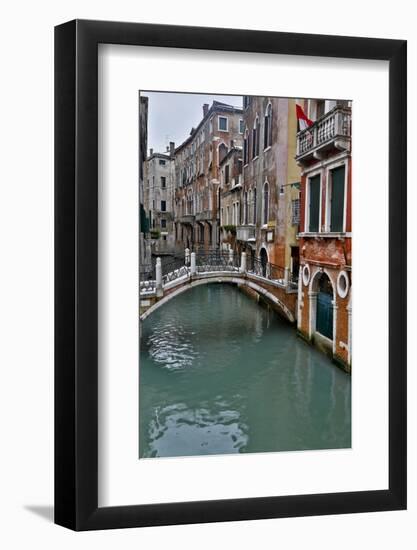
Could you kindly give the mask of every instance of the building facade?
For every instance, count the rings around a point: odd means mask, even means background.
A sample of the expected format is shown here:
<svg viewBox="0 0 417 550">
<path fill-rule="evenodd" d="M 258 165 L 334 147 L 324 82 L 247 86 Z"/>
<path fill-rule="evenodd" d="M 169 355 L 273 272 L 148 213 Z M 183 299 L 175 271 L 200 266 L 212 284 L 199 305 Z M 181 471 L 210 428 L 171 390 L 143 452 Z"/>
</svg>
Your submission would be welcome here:
<svg viewBox="0 0 417 550">
<path fill-rule="evenodd" d="M 166 153 L 156 153 L 151 149 L 150 154 L 146 160 L 145 167 L 144 207 L 149 221 L 151 242 L 152 242 L 152 252 L 160 254 L 167 253 L 173 253 L 175 249 L 174 222 L 174 156 L 175 144 L 171 141 L 169 149 Z"/>
<path fill-rule="evenodd" d="M 221 250 L 236 250 L 236 228 L 240 225 L 242 216 L 242 181 L 243 159 L 243 152 L 242 147 L 236 146 L 232 143 L 230 148 L 223 158 L 219 159 L 220 177 L 219 209 L 220 211 L 220 246 Z"/>
<path fill-rule="evenodd" d="M 238 249 L 246 252 L 251 262 L 259 260 L 265 272 L 268 265 L 273 265 L 278 278 L 295 281 L 298 275 L 298 245 L 296 237 L 298 230 L 298 220 L 294 215 L 294 205 L 299 199 L 300 170 L 295 160 L 297 128 L 294 99 L 267 97 L 244 96 L 243 110 L 244 130 L 243 154 L 242 197 L 241 222 L 238 226 L 236 236 Z"/>
<path fill-rule="evenodd" d="M 151 267 L 151 251 L 149 239 L 149 220 L 145 208 L 145 177 L 148 140 L 148 97 L 144 96 L 140 96 L 139 101 L 139 257 L 141 273 L 145 273 Z"/>
<path fill-rule="evenodd" d="M 210 250 L 220 248 L 220 226 L 219 211 L 220 189 L 220 163 L 226 155 L 230 148 L 241 145 L 243 128 L 242 123 L 242 110 L 232 106 L 214 100 L 211 108 L 207 103 L 203 107 L 203 117 L 197 128 L 192 129 L 189 136 L 175 151 L 175 197 L 174 202 L 175 224 L 174 229 L 176 249 L 181 252 L 186 248 L 193 250 Z"/>
<path fill-rule="evenodd" d="M 300 249 L 300 269 L 298 303 L 298 331 L 304 338 L 322 348 L 347 370 L 351 369 L 352 341 L 351 326 L 352 304 L 352 254 L 351 233 L 352 229 L 351 208 L 351 103 L 346 101 L 305 100 L 302 106 L 307 116 L 315 123 L 297 134 L 297 149 L 296 158 L 301 168 L 301 190 L 299 243 Z"/>
</svg>

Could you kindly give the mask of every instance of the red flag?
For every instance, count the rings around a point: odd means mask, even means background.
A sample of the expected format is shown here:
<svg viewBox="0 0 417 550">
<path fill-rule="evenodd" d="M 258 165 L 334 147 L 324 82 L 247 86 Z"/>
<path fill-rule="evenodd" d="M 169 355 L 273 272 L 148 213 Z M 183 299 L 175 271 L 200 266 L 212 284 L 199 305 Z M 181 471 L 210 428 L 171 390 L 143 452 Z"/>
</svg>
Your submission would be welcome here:
<svg viewBox="0 0 417 550">
<path fill-rule="evenodd" d="M 296 114 L 299 127 L 299 131 L 304 130 L 313 124 L 313 121 L 308 118 L 300 105 L 296 104 Z"/>
</svg>

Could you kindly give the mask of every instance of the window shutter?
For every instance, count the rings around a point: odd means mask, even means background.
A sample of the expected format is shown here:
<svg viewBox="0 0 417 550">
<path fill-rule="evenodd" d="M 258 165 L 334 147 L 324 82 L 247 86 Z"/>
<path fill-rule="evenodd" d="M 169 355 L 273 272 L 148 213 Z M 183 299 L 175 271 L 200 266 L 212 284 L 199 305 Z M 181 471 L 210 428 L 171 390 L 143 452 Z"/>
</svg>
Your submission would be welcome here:
<svg viewBox="0 0 417 550">
<path fill-rule="evenodd" d="M 331 171 L 331 213 L 330 232 L 343 232 L 344 197 L 345 177 L 345 166 L 342 166 Z"/>
<path fill-rule="evenodd" d="M 320 175 L 316 175 L 309 180 L 309 232 L 318 232 L 319 230 L 320 196 Z"/>
</svg>

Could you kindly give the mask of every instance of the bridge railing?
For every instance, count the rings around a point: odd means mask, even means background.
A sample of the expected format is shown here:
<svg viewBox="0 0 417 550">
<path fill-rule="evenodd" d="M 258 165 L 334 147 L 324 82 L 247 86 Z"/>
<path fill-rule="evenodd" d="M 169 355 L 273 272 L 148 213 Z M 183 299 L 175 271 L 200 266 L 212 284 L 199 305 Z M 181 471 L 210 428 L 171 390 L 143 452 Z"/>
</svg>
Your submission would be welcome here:
<svg viewBox="0 0 417 550">
<path fill-rule="evenodd" d="M 248 258 L 248 266 L 247 270 L 249 273 L 275 281 L 284 282 L 286 274 L 285 272 L 285 268 L 268 262 L 264 262 L 258 258 Z"/>
<path fill-rule="evenodd" d="M 240 263 L 240 258 L 238 254 L 232 254 L 228 252 L 212 251 L 214 252 L 200 253 L 196 254 L 196 271 L 199 272 L 228 271 L 239 271 Z"/>
<path fill-rule="evenodd" d="M 168 262 L 165 262 L 162 266 L 162 282 L 164 285 L 181 277 L 189 274 L 190 270 L 188 266 L 185 263 L 184 257 L 177 257 Z"/>
<path fill-rule="evenodd" d="M 156 287 L 155 266 L 149 266 L 146 268 L 140 270 L 139 275 L 139 283 L 140 293 L 154 292 Z"/>
</svg>

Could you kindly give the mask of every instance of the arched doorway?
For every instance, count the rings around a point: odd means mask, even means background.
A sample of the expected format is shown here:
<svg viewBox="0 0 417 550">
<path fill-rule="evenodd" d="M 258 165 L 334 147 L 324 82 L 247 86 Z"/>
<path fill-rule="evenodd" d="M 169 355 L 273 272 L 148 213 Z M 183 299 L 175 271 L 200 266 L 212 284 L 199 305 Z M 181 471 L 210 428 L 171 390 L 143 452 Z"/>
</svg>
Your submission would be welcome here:
<svg viewBox="0 0 417 550">
<path fill-rule="evenodd" d="M 268 258 L 266 250 L 263 247 L 260 251 L 260 257 L 262 273 L 263 276 L 266 277 L 267 268 Z"/>
<path fill-rule="evenodd" d="M 327 274 L 323 273 L 319 276 L 318 285 L 316 319 L 316 331 L 333 341 L 333 290 L 331 282 Z"/>
</svg>

